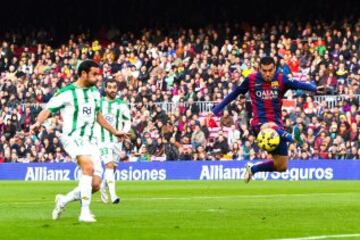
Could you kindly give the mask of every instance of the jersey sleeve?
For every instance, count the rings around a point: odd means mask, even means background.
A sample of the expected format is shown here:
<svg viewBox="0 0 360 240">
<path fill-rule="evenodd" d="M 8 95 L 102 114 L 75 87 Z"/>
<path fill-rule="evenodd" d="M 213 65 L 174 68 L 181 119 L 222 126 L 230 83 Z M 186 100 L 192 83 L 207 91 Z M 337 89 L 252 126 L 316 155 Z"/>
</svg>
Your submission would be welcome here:
<svg viewBox="0 0 360 240">
<path fill-rule="evenodd" d="M 46 105 L 46 107 L 45 108 L 52 113 L 56 113 L 57 112 L 61 109 L 64 108 L 67 102 L 66 92 L 57 92 L 49 101 Z"/>
<path fill-rule="evenodd" d="M 225 99 L 216 106 L 214 108 L 212 111 L 215 115 L 218 115 L 231 101 L 235 100 L 238 96 L 238 95 L 247 93 L 249 88 L 249 77 L 245 78 L 243 82 L 233 90 L 230 94 L 225 97 Z"/>
<path fill-rule="evenodd" d="M 120 112 L 121 116 L 120 117 L 123 123 L 123 131 L 125 132 L 129 132 L 131 128 L 131 114 L 130 109 L 128 105 L 129 104 L 121 104 L 120 107 Z"/>
<path fill-rule="evenodd" d="M 316 85 L 312 83 L 304 82 L 295 80 L 291 80 L 286 76 L 284 74 L 283 79 L 283 83 L 285 87 L 286 91 L 287 89 L 298 90 L 304 90 L 314 92 L 316 91 Z"/>
<path fill-rule="evenodd" d="M 94 87 L 92 89 L 92 93 L 94 97 L 95 103 L 95 115 L 97 115 L 100 111 L 100 109 L 101 95 L 98 89 Z"/>
</svg>

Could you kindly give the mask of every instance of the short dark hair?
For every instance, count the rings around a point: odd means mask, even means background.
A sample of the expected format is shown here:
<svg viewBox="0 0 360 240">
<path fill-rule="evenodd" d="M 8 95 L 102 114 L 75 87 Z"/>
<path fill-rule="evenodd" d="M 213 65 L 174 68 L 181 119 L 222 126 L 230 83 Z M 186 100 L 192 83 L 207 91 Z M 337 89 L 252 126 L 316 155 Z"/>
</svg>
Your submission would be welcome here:
<svg viewBox="0 0 360 240">
<path fill-rule="evenodd" d="M 275 60 L 271 57 L 268 56 L 261 58 L 260 62 L 260 66 L 263 65 L 267 65 L 274 64 L 275 66 Z"/>
<path fill-rule="evenodd" d="M 92 67 L 99 68 L 99 64 L 93 60 L 89 59 L 87 59 L 83 61 L 79 64 L 78 69 L 78 75 L 80 76 L 83 71 L 86 71 L 84 72 L 89 73 L 91 68 Z"/>
<path fill-rule="evenodd" d="M 114 79 L 109 79 L 105 81 L 105 89 L 109 83 L 116 83 L 117 85 L 117 81 Z"/>
</svg>

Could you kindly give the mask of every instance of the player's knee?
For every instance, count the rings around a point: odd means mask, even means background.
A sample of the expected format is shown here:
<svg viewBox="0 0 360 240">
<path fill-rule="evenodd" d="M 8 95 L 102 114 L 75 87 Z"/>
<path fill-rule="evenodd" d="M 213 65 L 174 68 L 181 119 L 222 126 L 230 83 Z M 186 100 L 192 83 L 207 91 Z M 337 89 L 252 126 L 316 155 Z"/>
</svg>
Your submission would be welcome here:
<svg viewBox="0 0 360 240">
<path fill-rule="evenodd" d="M 93 165 L 89 163 L 90 164 L 83 164 L 81 170 L 82 168 L 82 173 L 86 175 L 93 175 L 94 171 Z"/>
<path fill-rule="evenodd" d="M 92 176 L 94 172 L 94 168 L 93 163 L 89 157 L 87 156 L 78 156 L 77 160 L 83 174 Z"/>
<path fill-rule="evenodd" d="M 92 193 L 94 193 L 100 190 L 101 186 L 101 181 L 102 183 L 101 177 L 98 177 L 102 174 L 98 175 L 100 174 L 96 173 L 93 178 L 92 183 Z"/>
<path fill-rule="evenodd" d="M 110 163 L 107 163 L 106 166 L 107 169 L 114 169 L 114 165 L 111 161 Z"/>
<path fill-rule="evenodd" d="M 285 172 L 287 170 L 287 166 L 280 166 L 277 171 L 280 172 Z"/>
<path fill-rule="evenodd" d="M 100 183 L 93 183 L 92 186 L 92 192 L 94 193 L 99 191 L 100 189 Z"/>
<path fill-rule="evenodd" d="M 273 128 L 277 126 L 277 124 L 273 122 L 268 122 L 264 124 L 261 126 L 261 129 L 269 128 Z"/>
<path fill-rule="evenodd" d="M 276 171 L 280 172 L 284 172 L 288 169 L 288 165 L 287 162 L 285 163 L 280 163 L 274 164 L 274 167 Z"/>
</svg>

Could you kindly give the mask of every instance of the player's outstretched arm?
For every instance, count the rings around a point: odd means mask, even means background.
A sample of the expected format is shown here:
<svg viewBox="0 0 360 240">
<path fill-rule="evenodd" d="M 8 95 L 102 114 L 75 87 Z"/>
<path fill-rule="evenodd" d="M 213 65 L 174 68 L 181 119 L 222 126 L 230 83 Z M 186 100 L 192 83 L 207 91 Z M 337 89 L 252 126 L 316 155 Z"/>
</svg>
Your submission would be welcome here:
<svg viewBox="0 0 360 240">
<path fill-rule="evenodd" d="M 100 112 L 97 115 L 97 122 L 103 127 L 111 133 L 117 137 L 122 139 L 126 139 L 128 138 L 128 134 L 124 132 L 118 131 L 109 123 L 108 122 Z"/>
<path fill-rule="evenodd" d="M 30 127 L 30 132 L 33 133 L 38 130 L 43 123 L 48 119 L 51 113 L 48 109 L 44 109 L 38 114 L 36 122 Z"/>
<path fill-rule="evenodd" d="M 323 86 L 317 86 L 313 83 L 309 82 L 304 82 L 296 80 L 290 80 L 286 77 L 284 77 L 284 83 L 286 87 L 287 88 L 295 90 L 297 90 L 299 89 L 314 92 L 321 94 L 325 92 L 325 87 Z"/>
<path fill-rule="evenodd" d="M 218 115 L 230 102 L 234 100 L 241 94 L 245 94 L 248 90 L 248 82 L 249 82 L 248 78 L 244 78 L 246 79 L 238 86 L 228 95 L 226 96 L 224 100 L 219 103 L 218 105 L 213 108 L 212 112 L 214 115 Z"/>
<path fill-rule="evenodd" d="M 40 127 L 49 117 L 52 113 L 55 113 L 59 111 L 63 108 L 64 108 L 68 100 L 67 96 L 63 94 L 67 91 L 62 91 L 60 90 L 52 97 L 46 105 L 45 107 L 38 115 L 36 123 L 31 126 L 30 129 L 30 133 L 34 134 L 33 133 L 40 128 Z"/>
<path fill-rule="evenodd" d="M 322 94 L 325 93 L 326 89 L 324 86 L 317 86 L 313 83 L 303 82 L 295 80 L 291 81 L 289 79 L 288 83 L 288 87 L 291 89 L 297 90 L 298 89 L 314 92 L 318 94 Z"/>
<path fill-rule="evenodd" d="M 284 84 L 288 89 L 299 90 L 304 90 L 314 92 L 316 91 L 316 85 L 313 83 L 297 81 L 298 80 L 289 80 L 289 79 L 284 77 Z"/>
</svg>

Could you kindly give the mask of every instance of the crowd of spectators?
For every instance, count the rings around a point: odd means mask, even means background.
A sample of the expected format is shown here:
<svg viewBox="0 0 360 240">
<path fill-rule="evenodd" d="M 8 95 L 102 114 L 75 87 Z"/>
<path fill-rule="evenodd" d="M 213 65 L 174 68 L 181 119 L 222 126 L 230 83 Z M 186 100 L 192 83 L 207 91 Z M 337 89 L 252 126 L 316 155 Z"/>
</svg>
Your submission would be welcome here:
<svg viewBox="0 0 360 240">
<path fill-rule="evenodd" d="M 290 143 L 289 154 L 291 159 L 360 159 L 360 110 L 359 106 L 360 82 L 360 22 L 344 20 L 340 22 L 314 21 L 310 23 L 292 22 L 280 22 L 276 25 L 253 26 L 249 24 L 226 24 L 197 29 L 176 29 L 164 32 L 159 29 L 144 30 L 139 33 L 122 33 L 113 26 L 95 39 L 91 39 L 87 34 L 72 35 L 67 42 L 57 47 L 44 44 L 45 40 L 51 38 L 50 33 L 43 31 L 37 32 L 30 37 L 15 33 L 9 33 L 1 40 L 0 57 L 0 162 L 58 162 L 71 160 L 65 153 L 59 140 L 62 119 L 56 115 L 35 135 L 28 134 L 29 127 L 35 120 L 42 107 L 58 89 L 74 81 L 78 64 L 86 58 L 95 59 L 102 67 L 102 79 L 98 86 L 101 90 L 106 79 L 116 79 L 119 87 L 119 97 L 129 102 L 132 107 L 132 141 L 124 144 L 124 153 L 119 157 L 124 161 L 199 160 L 248 160 L 269 158 L 267 153 L 258 149 L 254 141 L 255 137 L 249 129 L 249 121 L 251 113 L 247 96 L 242 96 L 228 106 L 221 117 L 211 117 L 201 110 L 197 102 L 218 102 L 248 75 L 258 70 L 259 59 L 266 55 L 274 57 L 277 63 L 277 70 L 294 79 L 313 82 L 327 87 L 327 95 L 342 95 L 334 106 L 329 106 L 325 98 L 321 101 L 314 101 L 314 95 L 300 91 L 288 91 L 286 98 L 293 101 L 294 105 L 283 109 L 285 128 L 289 130 L 296 123 L 302 128 L 305 143 L 302 148 Z M 159 102 L 171 102 L 177 107 L 168 112 Z"/>
</svg>

